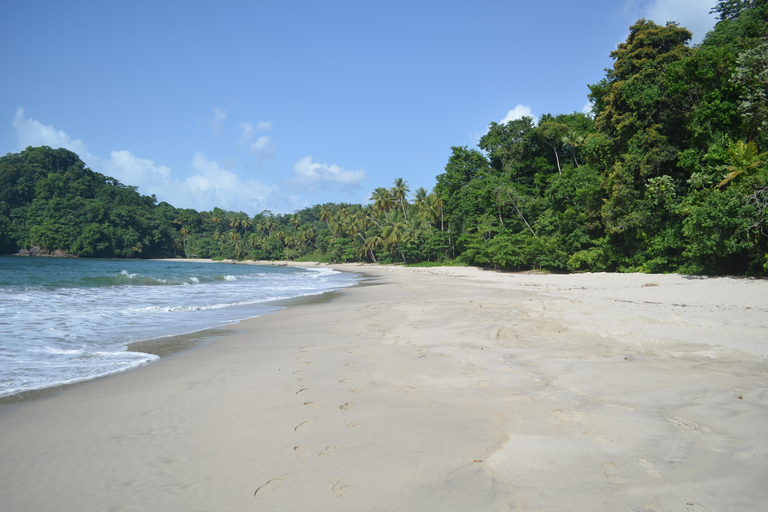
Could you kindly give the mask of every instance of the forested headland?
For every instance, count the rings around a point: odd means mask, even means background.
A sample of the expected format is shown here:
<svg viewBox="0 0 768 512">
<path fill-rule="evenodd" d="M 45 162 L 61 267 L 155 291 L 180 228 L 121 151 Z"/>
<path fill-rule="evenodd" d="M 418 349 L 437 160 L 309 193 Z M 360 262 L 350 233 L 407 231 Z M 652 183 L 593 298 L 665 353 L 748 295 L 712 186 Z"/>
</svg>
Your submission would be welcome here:
<svg viewBox="0 0 768 512">
<path fill-rule="evenodd" d="M 390 262 L 451 262 L 511 270 L 679 272 L 697 274 L 765 275 L 768 271 L 768 152 L 768 111 L 768 0 L 724 0 L 714 7 L 719 21 L 699 46 L 689 46 L 691 32 L 673 23 L 662 26 L 642 19 L 631 26 L 628 38 L 610 54 L 614 62 L 601 81 L 589 86 L 593 113 L 544 115 L 537 120 L 525 117 L 503 124 L 492 123 L 475 148 L 455 146 L 432 191 L 410 189 L 404 177 L 375 190 L 368 205 L 327 203 L 287 214 L 230 212 L 215 208 L 211 212 L 177 208 L 85 167 L 77 155 L 65 149 L 32 148 L 0 158 L 0 255 L 35 246 L 85 257 L 174 257 Z"/>
</svg>

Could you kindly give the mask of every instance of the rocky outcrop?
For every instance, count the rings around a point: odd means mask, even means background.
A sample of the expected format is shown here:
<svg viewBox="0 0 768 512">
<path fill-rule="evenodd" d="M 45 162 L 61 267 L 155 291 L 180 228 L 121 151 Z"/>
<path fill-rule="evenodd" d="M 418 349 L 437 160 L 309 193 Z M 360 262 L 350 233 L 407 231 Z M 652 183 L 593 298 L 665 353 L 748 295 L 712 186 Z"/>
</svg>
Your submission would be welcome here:
<svg viewBox="0 0 768 512">
<path fill-rule="evenodd" d="M 74 258 L 78 256 L 68 253 L 62 250 L 58 249 L 51 252 L 47 249 L 34 245 L 33 245 L 28 249 L 21 249 L 17 255 L 20 256 L 30 256 L 51 257 L 70 258 Z"/>
</svg>

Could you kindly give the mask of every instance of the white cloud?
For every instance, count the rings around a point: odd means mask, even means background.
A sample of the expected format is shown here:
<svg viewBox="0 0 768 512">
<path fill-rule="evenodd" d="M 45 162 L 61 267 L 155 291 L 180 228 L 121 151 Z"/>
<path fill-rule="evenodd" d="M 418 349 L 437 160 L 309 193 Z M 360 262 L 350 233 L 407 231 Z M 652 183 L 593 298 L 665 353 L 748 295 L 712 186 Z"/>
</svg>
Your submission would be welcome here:
<svg viewBox="0 0 768 512">
<path fill-rule="evenodd" d="M 518 104 L 515 108 L 509 111 L 504 118 L 498 124 L 505 124 L 511 121 L 519 119 L 523 117 L 531 117 L 536 124 L 537 117 L 533 115 L 529 106 Z"/>
<path fill-rule="evenodd" d="M 272 140 L 269 136 L 260 136 L 251 146 L 251 152 L 258 156 L 260 160 L 274 157 L 275 149 Z"/>
<path fill-rule="evenodd" d="M 696 44 L 700 43 L 708 31 L 712 29 L 716 22 L 716 16 L 708 13 L 717 2 L 713 0 L 625 0 L 624 12 L 633 18 L 632 22 L 639 18 L 644 18 L 651 20 L 660 25 L 664 25 L 669 21 L 674 21 L 691 31 L 693 35 L 692 42 Z"/>
<path fill-rule="evenodd" d="M 254 129 L 253 123 L 247 122 L 240 123 L 238 127 L 242 129 L 242 133 L 239 144 L 240 147 L 249 146 L 250 151 L 261 160 L 275 157 L 275 149 L 272 137 L 264 135 L 259 137 L 253 142 L 254 136 L 256 130 L 260 131 L 271 132 L 272 126 L 272 122 L 259 121 Z"/>
<path fill-rule="evenodd" d="M 587 116 L 592 116 L 593 106 L 594 108 L 594 104 L 592 101 L 588 101 L 583 107 L 581 111 L 583 113 L 589 115 Z"/>
<path fill-rule="evenodd" d="M 113 177 L 125 184 L 139 187 L 141 193 L 161 195 L 171 184 L 171 169 L 166 166 L 157 166 L 152 160 L 139 158 L 127 150 L 110 152 L 110 160 L 105 163 L 99 171 L 108 176 Z"/>
<path fill-rule="evenodd" d="M 48 146 L 52 148 L 64 148 L 74 152 L 85 162 L 91 165 L 97 164 L 97 159 L 89 153 L 85 144 L 79 139 L 72 139 L 68 134 L 63 131 L 55 129 L 52 125 L 44 125 L 38 121 L 31 118 L 25 118 L 23 108 L 19 107 L 17 110 L 14 120 L 12 124 L 16 131 L 19 144 L 20 151 L 30 146 Z"/>
<path fill-rule="evenodd" d="M 198 210 L 210 210 L 216 206 L 227 210 L 244 211 L 252 215 L 267 208 L 271 196 L 276 192 L 276 188 L 255 180 L 242 181 L 237 174 L 223 168 L 217 163 L 206 158 L 201 152 L 197 152 L 194 156 L 192 163 L 194 174 L 180 183 L 180 194 L 186 202 L 192 201 Z"/>
<path fill-rule="evenodd" d="M 238 123 L 238 127 L 242 129 L 243 132 L 240 139 L 240 145 L 244 146 L 251 141 L 253 137 L 254 129 L 252 124 L 248 122 L 244 122 L 239 124 Z"/>
<path fill-rule="evenodd" d="M 223 127 L 222 123 L 226 119 L 227 115 L 225 111 L 224 111 L 218 107 L 213 108 L 214 116 L 213 120 L 209 121 L 212 126 L 213 130 L 217 133 L 221 131 Z"/>
<path fill-rule="evenodd" d="M 160 201 L 166 201 L 179 208 L 193 208 L 199 211 L 212 209 L 217 206 L 228 210 L 243 211 L 252 215 L 268 208 L 278 210 L 283 206 L 295 206 L 298 202 L 297 198 L 281 196 L 275 187 L 253 180 L 244 181 L 235 173 L 206 158 L 199 152 L 195 154 L 191 164 L 192 175 L 178 180 L 169 167 L 156 164 L 153 160 L 141 158 L 126 150 L 112 151 L 107 161 L 89 153 L 85 144 L 79 139 L 73 139 L 65 132 L 30 118 L 25 118 L 23 108 L 18 108 L 13 123 L 19 142 L 19 150 L 32 146 L 46 145 L 55 148 L 66 148 L 76 153 L 93 170 L 114 178 L 127 185 L 136 186 L 141 194 L 157 196 Z"/>
<path fill-rule="evenodd" d="M 293 171 L 294 175 L 293 182 L 296 184 L 313 189 L 317 187 L 326 188 L 332 184 L 338 185 L 343 189 L 349 192 L 353 189 L 360 188 L 360 182 L 366 178 L 366 174 L 364 170 L 347 170 L 335 164 L 322 164 L 313 162 L 311 156 L 306 156 L 297 162 L 294 166 Z"/>
</svg>

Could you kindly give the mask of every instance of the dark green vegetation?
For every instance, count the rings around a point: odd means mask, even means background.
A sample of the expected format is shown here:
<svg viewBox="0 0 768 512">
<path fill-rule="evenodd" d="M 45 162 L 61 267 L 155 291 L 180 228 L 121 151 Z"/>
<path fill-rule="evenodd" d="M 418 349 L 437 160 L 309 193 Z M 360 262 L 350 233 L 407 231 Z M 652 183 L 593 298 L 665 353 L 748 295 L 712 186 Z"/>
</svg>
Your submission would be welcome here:
<svg viewBox="0 0 768 512">
<path fill-rule="evenodd" d="M 699 47 L 689 47 L 690 32 L 672 23 L 663 27 L 642 19 L 632 26 L 627 40 L 610 54 L 615 63 L 600 82 L 590 86 L 593 114 L 544 115 L 538 122 L 526 117 L 503 125 L 492 123 L 476 148 L 454 147 L 443 173 L 437 176 L 434 191 L 410 191 L 406 181 L 398 178 L 392 187 L 375 189 L 369 205 L 325 204 L 278 216 L 266 211 L 254 216 L 215 209 L 211 212 L 178 209 L 137 193 L 135 189 L 91 171 L 70 151 L 33 148 L 0 158 L 0 253 L 10 253 L 32 245 L 94 257 L 150 257 L 184 255 L 197 257 L 427 263 L 441 261 L 510 269 L 542 268 L 557 271 L 627 271 L 765 275 L 768 271 L 768 156 L 759 149 L 768 149 L 768 0 L 725 0 L 714 7 L 720 21 Z"/>
</svg>

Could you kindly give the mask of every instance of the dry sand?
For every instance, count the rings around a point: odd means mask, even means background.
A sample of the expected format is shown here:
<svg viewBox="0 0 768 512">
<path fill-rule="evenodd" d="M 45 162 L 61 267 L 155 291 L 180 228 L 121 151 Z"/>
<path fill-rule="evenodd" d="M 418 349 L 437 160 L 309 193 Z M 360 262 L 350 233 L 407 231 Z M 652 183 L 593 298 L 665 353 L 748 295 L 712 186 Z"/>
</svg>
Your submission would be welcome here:
<svg viewBox="0 0 768 512">
<path fill-rule="evenodd" d="M 7 511 L 209 510 L 442 511 L 476 510 L 575 511 L 740 511 L 768 509 L 768 281 L 655 275 L 533 275 L 496 273 L 467 268 L 415 269 L 353 265 L 336 267 L 374 275 L 371 286 L 357 286 L 331 303 L 294 307 L 240 324 L 244 331 L 136 370 L 80 386 L 45 400 L 30 403 L 0 416 L 0 509 Z"/>
</svg>

